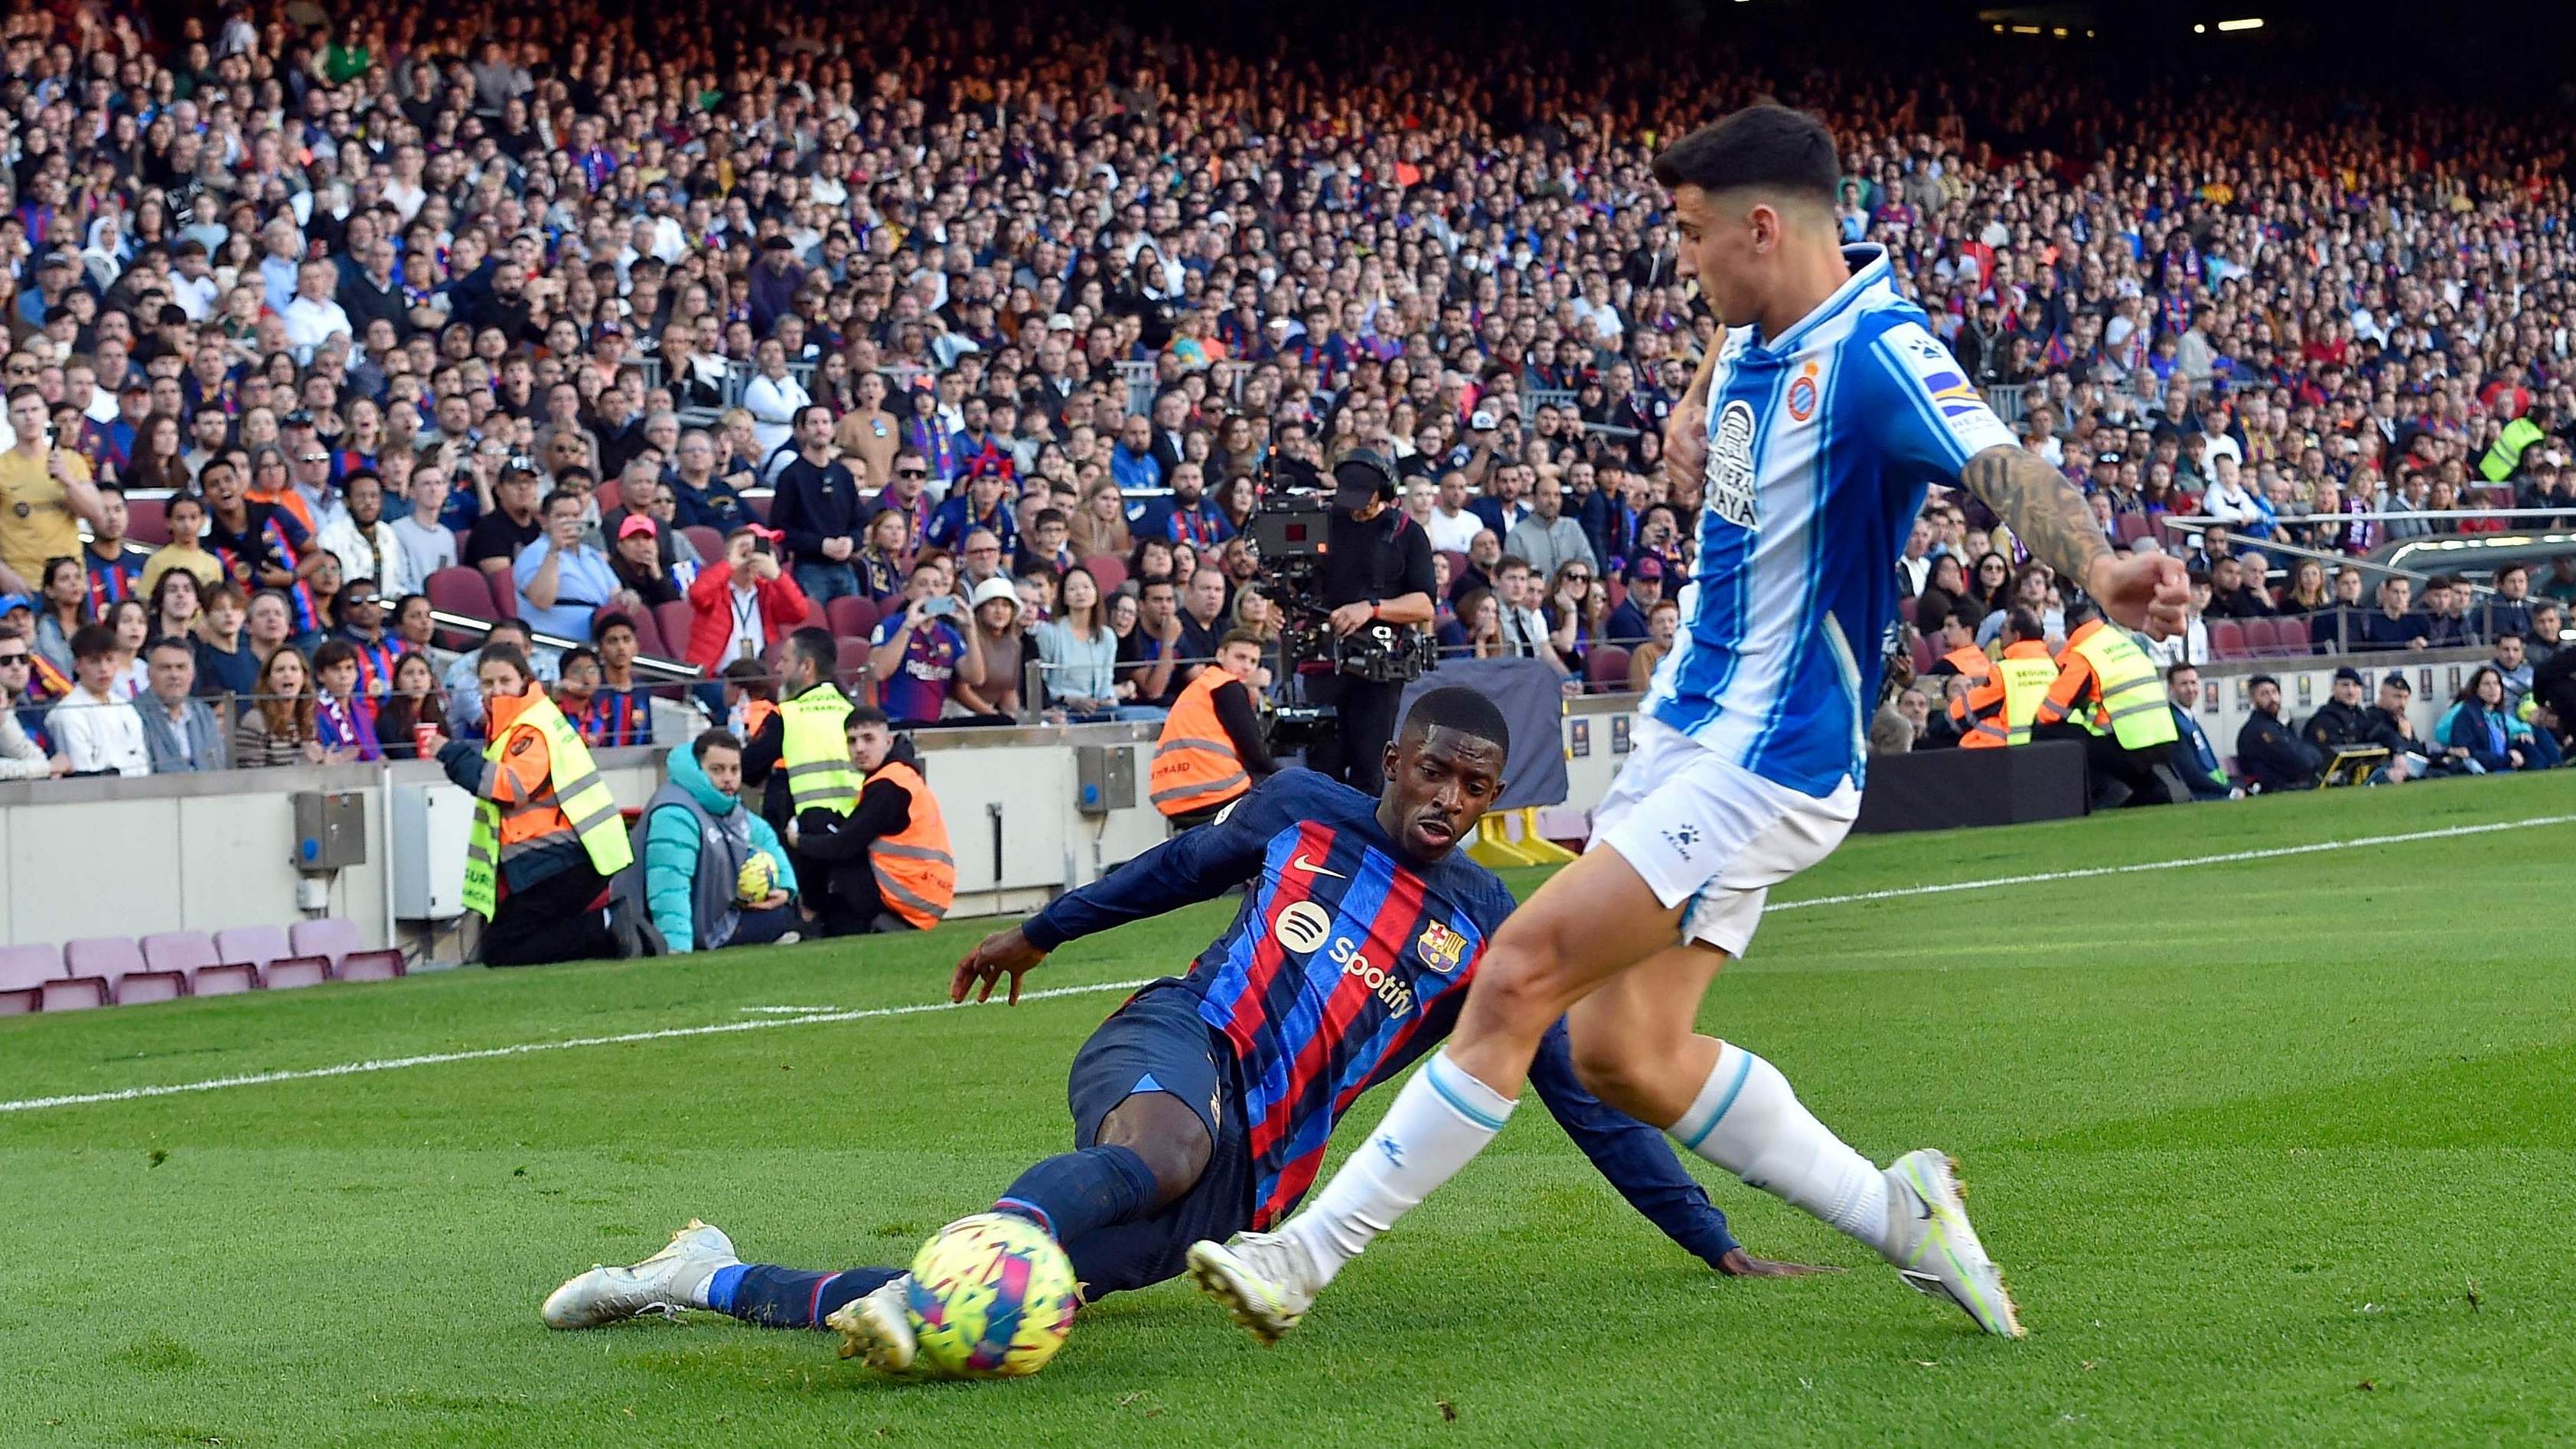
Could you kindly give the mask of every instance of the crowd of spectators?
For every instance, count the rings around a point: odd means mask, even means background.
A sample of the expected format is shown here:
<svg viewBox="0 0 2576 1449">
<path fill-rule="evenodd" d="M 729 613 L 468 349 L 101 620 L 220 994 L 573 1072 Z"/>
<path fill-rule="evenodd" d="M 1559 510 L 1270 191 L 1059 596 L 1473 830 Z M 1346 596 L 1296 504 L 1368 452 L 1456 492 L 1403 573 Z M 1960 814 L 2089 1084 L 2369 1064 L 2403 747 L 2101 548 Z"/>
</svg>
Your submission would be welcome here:
<svg viewBox="0 0 2576 1449">
<path fill-rule="evenodd" d="M 1637 687 L 1673 641 L 1699 483 L 1663 468 L 1662 428 L 1715 324 L 1673 275 L 1669 223 L 1646 167 L 1656 142 L 1766 93 L 1818 111 L 1843 140 L 1845 240 L 1883 248 L 1963 365 L 2132 548 L 2190 544 L 2204 621 L 2296 614 L 2317 649 L 2406 649 L 2490 639 L 2553 649 L 2576 561 L 2524 593 L 2274 567 L 2276 542 L 2357 559 L 2387 540 L 2492 521 L 2352 517 L 2512 504 L 2576 514 L 2573 213 L 2556 128 L 2509 114 L 2171 78 L 2092 88 L 2069 60 L 1995 52 L 1972 64 L 1750 66 L 1741 52 L 1618 47 L 1566 66 L 1508 26 L 1443 47 L 1391 47 L 1369 26 L 1286 42 L 1185 43 L 1072 9 L 965 19 L 926 7 L 413 7 L 236 2 L 160 31 L 115 6 L 20 12 L 0 32 L 0 262 L 14 278 L 0 484 L 1 771 L 63 774 L 411 757 L 480 729 L 471 660 L 441 648 L 431 594 L 564 642 L 537 652 L 539 672 L 596 744 L 651 742 L 655 694 L 689 693 L 738 733 L 776 694 L 761 662 L 793 628 L 827 623 L 898 722 L 1152 716 L 1237 628 L 1276 642 L 1286 618 L 1242 529 L 1270 472 L 1366 444 L 1396 459 L 1406 512 L 1440 552 L 1439 643 L 1451 655 L 1529 654 L 1599 688 Z M 1924 633 L 1962 614 L 1982 644 L 2014 600 L 2063 621 L 2059 587 L 1967 498 L 1935 497 L 1899 567 Z M 2201 621 L 2158 661 L 2212 659 Z"/>
</svg>

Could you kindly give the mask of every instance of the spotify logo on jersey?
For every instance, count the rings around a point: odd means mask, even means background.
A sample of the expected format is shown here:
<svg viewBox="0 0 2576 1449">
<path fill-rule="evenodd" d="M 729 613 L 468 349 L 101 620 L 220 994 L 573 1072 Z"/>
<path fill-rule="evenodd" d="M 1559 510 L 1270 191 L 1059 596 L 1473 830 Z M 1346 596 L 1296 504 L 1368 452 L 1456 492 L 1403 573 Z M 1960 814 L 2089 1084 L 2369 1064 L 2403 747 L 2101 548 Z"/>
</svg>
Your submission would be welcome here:
<svg viewBox="0 0 2576 1449">
<path fill-rule="evenodd" d="M 1301 953 L 1312 952 L 1323 944 L 1331 928 L 1331 915 L 1325 909 L 1309 901 L 1299 901 L 1287 907 L 1277 919 L 1275 933 L 1280 942 L 1290 950 Z"/>
</svg>

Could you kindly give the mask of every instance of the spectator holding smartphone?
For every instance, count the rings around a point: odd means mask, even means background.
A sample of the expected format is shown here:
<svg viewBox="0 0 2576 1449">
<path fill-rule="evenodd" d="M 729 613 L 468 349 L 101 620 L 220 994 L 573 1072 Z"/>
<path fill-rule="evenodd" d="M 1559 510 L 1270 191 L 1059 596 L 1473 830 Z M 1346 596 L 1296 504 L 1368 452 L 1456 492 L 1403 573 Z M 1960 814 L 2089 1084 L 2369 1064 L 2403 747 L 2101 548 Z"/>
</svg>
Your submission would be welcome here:
<svg viewBox="0 0 2576 1449">
<path fill-rule="evenodd" d="M 870 668 L 879 683 L 880 701 L 897 728 L 937 723 L 957 680 L 978 688 L 986 682 L 986 668 L 971 631 L 959 628 L 960 601 L 945 591 L 942 572 L 933 564 L 917 562 L 906 581 L 903 610 L 881 621 L 872 641 Z M 1016 595 L 1001 581 L 1016 610 Z"/>
</svg>

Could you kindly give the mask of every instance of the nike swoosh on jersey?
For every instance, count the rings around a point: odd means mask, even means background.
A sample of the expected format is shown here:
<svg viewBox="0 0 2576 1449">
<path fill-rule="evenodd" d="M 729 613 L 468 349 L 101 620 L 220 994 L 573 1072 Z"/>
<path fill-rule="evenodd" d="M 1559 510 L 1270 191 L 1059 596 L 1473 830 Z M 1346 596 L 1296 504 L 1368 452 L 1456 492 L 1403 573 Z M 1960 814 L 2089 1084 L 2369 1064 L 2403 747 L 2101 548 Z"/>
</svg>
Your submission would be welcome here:
<svg viewBox="0 0 2576 1449">
<path fill-rule="evenodd" d="M 1312 874 L 1321 875 L 1339 879 L 1349 879 L 1345 874 L 1328 869 L 1321 865 L 1309 861 L 1300 853 L 1291 859 L 1292 868 Z"/>
</svg>

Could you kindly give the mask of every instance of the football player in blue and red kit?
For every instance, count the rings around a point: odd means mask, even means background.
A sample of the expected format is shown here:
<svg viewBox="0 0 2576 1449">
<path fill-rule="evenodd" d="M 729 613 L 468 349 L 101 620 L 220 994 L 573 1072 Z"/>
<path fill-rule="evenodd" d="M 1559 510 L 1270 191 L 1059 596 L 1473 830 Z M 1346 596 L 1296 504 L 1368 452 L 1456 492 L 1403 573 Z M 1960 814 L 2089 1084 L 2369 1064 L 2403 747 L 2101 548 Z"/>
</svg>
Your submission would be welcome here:
<svg viewBox="0 0 2576 1449">
<path fill-rule="evenodd" d="M 1501 787 L 1507 729 L 1491 702 L 1467 688 L 1444 688 L 1419 698 L 1386 753 L 1387 784 L 1379 800 L 1306 770 L 1275 775 L 1211 825 L 1182 835 L 980 944 L 956 968 L 951 999 L 986 999 L 1004 978 L 1015 1001 L 1022 976 L 1063 943 L 1252 883 L 1234 920 L 1181 977 L 1155 982 L 1130 997 L 1079 1050 L 1069 1078 L 1076 1148 L 1028 1168 L 994 1204 L 1044 1226 L 1064 1247 L 1088 1299 L 1180 1276 L 1192 1241 L 1270 1224 L 1290 1213 L 1315 1177 L 1333 1127 L 1359 1094 L 1399 1072 L 1448 1034 L 1487 940 L 1514 903 L 1500 879 L 1458 850 Z M 645 1312 L 704 1307 L 763 1325 L 839 1329 L 843 1352 L 890 1372 L 910 1368 L 915 1352 L 899 1267 L 820 1272 L 742 1263 L 721 1230 L 693 1221 L 661 1252 L 633 1266 L 595 1268 L 558 1288 L 541 1310 L 552 1328 L 592 1327 Z M 1730 1276 L 1785 1276 L 1818 1270 L 1750 1257 L 1657 1131 L 1607 1108 L 1577 1083 L 1559 1024 L 1533 1075 L 1540 1095 L 1580 1148 L 1632 1205 L 1683 1247 Z"/>
</svg>

